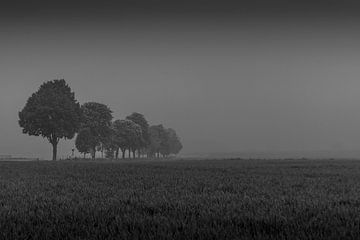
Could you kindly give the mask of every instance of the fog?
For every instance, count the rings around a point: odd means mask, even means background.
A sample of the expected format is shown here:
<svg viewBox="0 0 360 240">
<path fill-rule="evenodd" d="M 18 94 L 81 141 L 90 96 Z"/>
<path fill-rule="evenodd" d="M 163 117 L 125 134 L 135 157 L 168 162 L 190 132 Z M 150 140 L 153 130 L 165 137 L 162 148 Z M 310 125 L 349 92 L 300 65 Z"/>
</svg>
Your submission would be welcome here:
<svg viewBox="0 0 360 240">
<path fill-rule="evenodd" d="M 352 1 L 332 2 L 324 8 L 324 1 L 296 5 L 270 8 L 261 1 L 242 5 L 226 3 L 222 5 L 211 2 L 207 6 L 203 0 L 194 5 L 188 3 L 166 4 L 161 1 L 154 1 L 154 6 L 138 0 L 137 4 L 116 5 L 99 8 L 90 4 L 87 9 L 77 5 L 72 7 L 41 5 L 19 8 L 9 4 L 7 14 L 1 15 L 0 34 L 0 107 L 1 111 L 0 140 L 0 154 L 6 154 L 50 159 L 51 147 L 47 140 L 22 134 L 18 121 L 18 114 L 28 98 L 44 81 L 63 78 L 68 82 L 80 103 L 95 101 L 107 104 L 113 110 L 115 119 L 122 119 L 133 112 L 143 113 L 151 124 L 161 124 L 176 129 L 184 145 L 183 154 L 218 152 L 259 151 L 351 151 L 360 149 L 360 20 L 353 14 L 356 7 Z M 59 147 L 59 157 L 66 157 L 74 146 L 74 140 L 62 141 Z"/>
</svg>

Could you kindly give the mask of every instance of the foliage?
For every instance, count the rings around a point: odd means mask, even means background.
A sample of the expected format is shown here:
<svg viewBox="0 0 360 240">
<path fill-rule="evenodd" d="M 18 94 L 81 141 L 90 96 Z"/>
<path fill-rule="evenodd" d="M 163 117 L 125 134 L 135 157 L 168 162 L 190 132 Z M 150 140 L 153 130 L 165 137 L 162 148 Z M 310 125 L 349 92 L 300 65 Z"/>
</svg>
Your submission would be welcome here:
<svg viewBox="0 0 360 240">
<path fill-rule="evenodd" d="M 150 140 L 150 144 L 148 148 L 148 152 L 150 156 L 155 156 L 160 154 L 161 149 L 163 146 L 164 139 L 165 133 L 165 128 L 160 124 L 161 125 L 156 125 L 150 126 L 149 130 Z"/>
<path fill-rule="evenodd" d="M 96 162 L 0 162 L 1 205 L 0 210 L 0 239 L 6 239 L 200 239 L 339 239 L 359 239 L 360 211 L 360 162 L 347 160 L 340 161 L 318 160 L 309 161 L 283 160 L 192 160 L 187 161 L 137 162 L 132 163 Z"/>
<path fill-rule="evenodd" d="M 131 134 L 131 132 L 128 127 L 131 123 L 127 123 L 131 121 L 129 120 L 115 120 L 112 125 L 112 127 L 114 131 L 114 141 L 116 145 L 120 148 L 124 150 L 129 148 L 130 146 L 130 144 L 127 136 Z"/>
<path fill-rule="evenodd" d="M 178 136 L 177 135 L 176 131 L 170 128 L 166 129 L 160 124 L 161 125 L 156 125 L 152 126 L 149 128 L 150 138 L 150 144 L 148 148 L 149 155 L 151 156 L 155 156 L 155 155 L 159 156 L 159 154 L 163 155 L 165 157 L 171 155 L 169 154 L 173 154 L 175 155 L 179 153 L 182 148 L 182 145 L 180 140 Z"/>
<path fill-rule="evenodd" d="M 115 134 L 115 141 L 118 146 L 123 152 L 123 158 L 125 150 L 134 150 L 138 148 L 141 144 L 142 142 L 142 132 L 141 127 L 137 124 L 130 120 L 124 119 L 126 120 L 116 120 L 113 125 L 114 130 Z"/>
<path fill-rule="evenodd" d="M 107 138 L 103 140 L 103 145 L 101 146 L 105 152 L 105 157 L 108 158 L 113 159 L 115 154 L 115 152 L 117 152 L 119 147 L 116 141 L 116 137 L 115 133 L 114 124 L 112 123 L 109 134 Z"/>
<path fill-rule="evenodd" d="M 97 151 L 105 152 L 108 158 L 118 157 L 120 148 L 124 159 L 126 150 L 131 151 L 134 157 L 137 150 L 139 158 L 144 154 L 162 156 L 166 157 L 172 154 L 177 154 L 183 148 L 179 138 L 173 129 L 166 129 L 161 125 L 153 126 L 151 130 L 147 121 L 143 115 L 135 112 L 128 116 L 123 120 L 119 120 L 112 122 L 113 117 L 110 108 L 104 104 L 93 102 L 89 102 L 85 103 L 81 106 L 75 99 L 75 95 L 63 79 L 61 80 L 55 80 L 46 82 L 40 86 L 39 90 L 30 97 L 22 111 L 19 114 L 19 124 L 23 129 L 23 133 L 47 138 L 53 146 L 53 159 L 56 160 L 58 141 L 63 138 L 68 139 L 73 138 L 78 131 L 78 133 L 75 143 L 76 148 L 85 155 L 91 152 L 94 159 Z"/>
<path fill-rule="evenodd" d="M 175 130 L 171 128 L 167 128 L 163 133 L 162 140 L 161 144 L 160 153 L 165 156 L 172 154 L 176 155 L 177 154 L 181 151 L 182 147 L 182 145 L 178 136 L 177 135 Z"/>
<path fill-rule="evenodd" d="M 142 133 L 142 137 L 141 142 L 139 147 L 141 148 L 145 148 L 149 145 L 150 141 L 149 130 L 149 125 L 147 121 L 144 116 L 144 115 L 135 112 L 125 118 L 128 120 L 130 120 L 137 124 L 141 127 Z"/>
<path fill-rule="evenodd" d="M 112 133 L 111 130 L 112 112 L 109 107 L 104 104 L 93 102 L 89 102 L 82 105 L 81 108 L 83 116 L 82 128 L 86 128 L 89 129 L 91 137 L 91 142 L 94 144 L 91 148 L 93 152 L 93 158 L 95 158 L 96 147 L 101 145 L 105 145 Z"/>
<path fill-rule="evenodd" d="M 88 128 L 84 128 L 78 133 L 75 141 L 75 145 L 77 149 L 79 152 L 84 154 L 84 157 L 87 153 L 91 153 L 93 145 L 98 144 L 95 142 L 93 142 L 93 138 L 92 138 L 90 130 Z"/>
<path fill-rule="evenodd" d="M 72 139 L 79 128 L 81 119 L 80 104 L 75 100 L 75 95 L 65 81 L 64 79 L 58 80 L 48 81 L 42 84 L 37 92 L 33 93 L 31 97 L 27 101 L 25 107 L 19 113 L 19 126 L 23 129 L 23 133 L 34 136 L 41 136 L 48 139 L 48 140 L 53 146 L 53 160 L 56 160 L 57 156 L 57 146 L 60 139 Z"/>
<path fill-rule="evenodd" d="M 179 153 L 183 147 L 179 137 L 178 136 L 175 130 L 171 128 L 169 128 L 165 131 L 167 131 L 167 136 L 169 151 L 168 149 L 169 154 L 173 154 L 175 155 Z"/>
</svg>

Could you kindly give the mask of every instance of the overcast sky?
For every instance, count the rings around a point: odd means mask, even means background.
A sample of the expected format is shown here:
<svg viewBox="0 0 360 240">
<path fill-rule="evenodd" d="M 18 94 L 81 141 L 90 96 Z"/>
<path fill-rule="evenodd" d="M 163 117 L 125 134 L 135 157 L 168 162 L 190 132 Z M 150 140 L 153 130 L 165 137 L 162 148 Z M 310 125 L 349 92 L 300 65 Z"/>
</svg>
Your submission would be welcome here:
<svg viewBox="0 0 360 240">
<path fill-rule="evenodd" d="M 18 124 L 18 114 L 28 98 L 44 81 L 63 78 L 69 83 L 80 103 L 95 101 L 107 104 L 114 112 L 115 119 L 121 119 L 135 111 L 143 113 L 151 124 L 161 124 L 176 129 L 183 141 L 184 153 L 203 152 L 222 152 L 256 150 L 360 150 L 360 19 L 356 16 L 360 9 L 355 1 L 251 1 L 236 3 L 225 1 L 149 1 L 143 0 L 117 3 L 85 2 L 76 4 L 64 1 L 38 3 L 34 2 L 3 4 L 0 11 L 0 106 L 1 112 L 0 139 L 0 154 L 51 158 L 51 146 L 42 138 L 23 135 Z M 75 141 L 61 142 L 58 156 L 63 157 L 70 153 Z"/>
</svg>

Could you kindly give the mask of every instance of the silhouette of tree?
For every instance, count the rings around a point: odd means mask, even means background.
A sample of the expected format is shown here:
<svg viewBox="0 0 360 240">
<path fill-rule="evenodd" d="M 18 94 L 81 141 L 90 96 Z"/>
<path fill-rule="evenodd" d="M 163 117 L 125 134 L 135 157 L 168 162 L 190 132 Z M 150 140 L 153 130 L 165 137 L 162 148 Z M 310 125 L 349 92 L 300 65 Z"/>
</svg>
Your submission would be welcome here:
<svg viewBox="0 0 360 240">
<path fill-rule="evenodd" d="M 160 155 L 160 151 L 162 147 L 162 144 L 164 140 L 165 129 L 164 129 L 163 125 L 159 124 L 161 125 L 156 125 L 152 126 L 149 128 L 150 140 L 150 144 L 148 148 L 148 155 L 150 155 L 152 157 L 159 157 Z"/>
<path fill-rule="evenodd" d="M 176 155 L 182 150 L 183 146 L 180 139 L 177 134 L 175 130 L 171 128 L 168 128 L 167 130 L 169 146 L 169 154 L 173 154 Z"/>
<path fill-rule="evenodd" d="M 162 124 L 158 125 L 150 126 L 149 130 L 150 138 L 150 144 L 148 148 L 148 152 L 149 156 L 156 157 L 160 157 L 160 153 L 163 157 L 168 157 L 171 153 L 175 155 L 179 153 L 182 148 L 182 146 L 181 142 L 174 129 L 168 128 L 170 129 L 165 129 Z"/>
<path fill-rule="evenodd" d="M 129 156 L 131 151 L 132 152 L 134 157 L 135 157 L 135 152 L 141 144 L 143 138 L 142 137 L 142 131 L 140 126 L 132 121 L 127 119 L 124 120 L 118 120 L 114 121 L 113 125 L 114 133 L 114 143 L 121 149 L 122 153 L 122 158 L 125 158 L 125 154 L 126 150 L 129 150 Z M 118 156 L 118 152 L 117 150 L 116 156 Z"/>
<path fill-rule="evenodd" d="M 92 146 L 97 143 L 92 142 L 94 141 L 88 128 L 84 128 L 78 133 L 75 141 L 75 145 L 79 152 L 84 154 L 84 159 L 86 156 L 86 154 L 91 153 L 92 149 Z"/>
<path fill-rule="evenodd" d="M 82 128 L 86 128 L 89 129 L 92 141 L 92 147 L 91 145 L 92 153 L 92 158 L 95 159 L 96 148 L 100 146 L 102 150 L 104 145 L 108 140 L 111 135 L 111 122 L 113 117 L 112 112 L 109 107 L 103 104 L 94 102 L 89 102 L 82 105 L 81 108 L 83 117 Z"/>
<path fill-rule="evenodd" d="M 143 114 L 142 114 L 135 112 L 125 118 L 128 120 L 130 120 L 137 124 L 141 127 L 142 134 L 142 138 L 140 142 L 139 147 L 135 150 L 138 150 L 138 157 L 142 156 L 141 155 L 141 150 L 147 148 L 150 143 L 149 129 L 149 125 Z"/>
<path fill-rule="evenodd" d="M 26 105 L 19 113 L 19 124 L 24 134 L 27 134 L 33 136 L 41 136 L 48 139 L 48 141 L 52 144 L 53 150 L 52 159 L 57 160 L 57 148 L 58 144 L 61 139 L 72 139 L 80 127 L 81 117 L 80 105 L 75 98 L 75 95 L 67 84 L 64 79 L 60 80 L 56 80 L 48 81 L 42 84 L 37 92 L 33 93 L 31 97 L 27 101 Z"/>
<path fill-rule="evenodd" d="M 110 128 L 110 133 L 107 139 L 103 140 L 102 146 L 105 151 L 105 157 L 108 158 L 113 159 L 116 152 L 116 158 L 118 155 L 118 149 L 119 149 L 118 145 L 116 141 L 115 129 L 114 128 L 114 124 L 113 122 Z"/>
</svg>

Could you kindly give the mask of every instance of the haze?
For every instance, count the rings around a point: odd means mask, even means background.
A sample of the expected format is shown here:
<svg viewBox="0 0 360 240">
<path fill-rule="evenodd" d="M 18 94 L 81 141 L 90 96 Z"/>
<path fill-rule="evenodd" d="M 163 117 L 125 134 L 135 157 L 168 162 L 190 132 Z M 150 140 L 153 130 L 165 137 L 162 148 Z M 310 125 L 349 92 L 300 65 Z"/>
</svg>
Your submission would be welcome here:
<svg viewBox="0 0 360 240">
<path fill-rule="evenodd" d="M 278 1 L 271 9 L 265 0 L 240 4 L 199 1 L 194 4 L 190 2 L 177 2 L 153 1 L 152 4 L 139 1 L 98 6 L 93 3 L 81 5 L 9 5 L 2 9 L 0 28 L 0 107 L 1 111 L 0 140 L 0 154 L 10 154 L 20 156 L 50 158 L 51 147 L 45 139 L 23 135 L 18 124 L 18 114 L 28 98 L 44 81 L 63 78 L 68 82 L 80 103 L 95 101 L 107 104 L 113 110 L 115 119 L 121 119 L 135 111 L 145 114 L 150 124 L 161 124 L 176 129 L 184 145 L 183 153 L 226 152 L 257 150 L 261 151 L 360 150 L 360 22 L 355 13 L 358 6 L 351 1 L 316 1 L 287 5 Z M 64 157 L 70 154 L 74 141 L 60 141 L 59 156 Z"/>
</svg>

